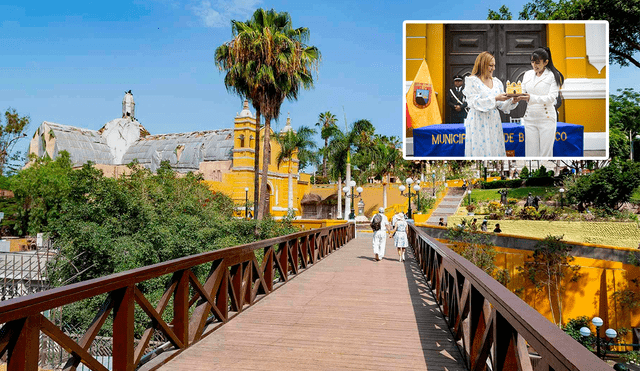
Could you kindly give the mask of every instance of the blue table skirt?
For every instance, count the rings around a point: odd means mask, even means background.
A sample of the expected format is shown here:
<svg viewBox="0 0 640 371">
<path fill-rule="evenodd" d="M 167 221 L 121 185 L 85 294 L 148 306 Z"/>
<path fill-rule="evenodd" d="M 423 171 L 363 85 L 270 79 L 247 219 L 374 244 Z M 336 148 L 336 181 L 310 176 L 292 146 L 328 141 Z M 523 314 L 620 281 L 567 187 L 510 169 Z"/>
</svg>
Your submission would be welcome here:
<svg viewBox="0 0 640 371">
<path fill-rule="evenodd" d="M 415 157 L 464 157 L 464 143 L 465 131 L 464 124 L 439 124 L 413 129 L 413 144 Z M 584 127 L 580 125 L 557 122 L 556 140 L 553 149 L 553 157 L 583 157 Z M 524 126 L 516 123 L 502 123 L 505 137 L 505 147 L 508 157 L 525 157 L 525 139 Z"/>
</svg>

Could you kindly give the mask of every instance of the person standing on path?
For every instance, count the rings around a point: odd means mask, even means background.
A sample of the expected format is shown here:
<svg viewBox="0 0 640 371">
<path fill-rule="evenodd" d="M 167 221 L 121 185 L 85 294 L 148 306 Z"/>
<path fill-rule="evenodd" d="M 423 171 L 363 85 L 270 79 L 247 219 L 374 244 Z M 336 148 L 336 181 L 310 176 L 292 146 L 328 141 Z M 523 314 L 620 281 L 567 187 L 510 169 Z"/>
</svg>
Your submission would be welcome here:
<svg viewBox="0 0 640 371">
<path fill-rule="evenodd" d="M 467 115 L 467 106 L 466 99 L 463 93 L 463 78 L 459 75 L 454 75 L 454 87 L 450 88 L 448 93 L 447 103 L 451 109 L 451 112 L 449 120 L 450 123 L 463 123 Z"/>
<path fill-rule="evenodd" d="M 384 256 L 386 247 L 387 233 L 389 230 L 389 223 L 388 219 L 384 213 L 384 208 L 380 207 L 377 214 L 372 217 L 371 222 L 371 226 L 374 232 L 372 242 L 374 255 L 376 261 L 382 260 Z"/>
<path fill-rule="evenodd" d="M 406 220 L 404 219 L 404 215 L 400 215 L 397 221 L 393 230 L 393 234 L 395 245 L 397 249 L 399 257 L 399 261 L 401 262 L 405 260 L 405 253 L 408 246 L 408 241 L 407 232 L 408 226 Z"/>
</svg>

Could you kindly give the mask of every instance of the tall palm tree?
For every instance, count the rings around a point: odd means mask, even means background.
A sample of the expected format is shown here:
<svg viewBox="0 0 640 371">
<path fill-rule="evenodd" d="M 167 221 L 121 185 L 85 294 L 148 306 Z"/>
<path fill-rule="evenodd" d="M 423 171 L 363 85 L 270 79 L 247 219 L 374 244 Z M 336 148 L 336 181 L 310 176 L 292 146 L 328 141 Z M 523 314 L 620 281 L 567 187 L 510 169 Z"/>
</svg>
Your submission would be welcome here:
<svg viewBox="0 0 640 371">
<path fill-rule="evenodd" d="M 227 71 L 224 80 L 226 89 L 248 99 L 256 111 L 255 145 L 254 160 L 254 215 L 259 208 L 259 197 L 260 183 L 259 178 L 260 142 L 261 112 L 263 103 L 264 88 L 261 86 L 269 80 L 258 70 L 259 62 L 259 50 L 251 44 L 252 39 L 259 43 L 261 37 L 260 32 L 251 21 L 243 22 L 232 20 L 232 40 L 216 48 L 215 55 L 215 62 L 218 69 Z"/>
<path fill-rule="evenodd" d="M 270 129 L 270 118 L 278 119 L 281 105 L 285 98 L 289 100 L 296 100 L 301 88 L 310 89 L 313 85 L 312 71 L 316 68 L 320 60 L 320 53 L 317 48 L 305 44 L 309 37 L 309 30 L 303 27 L 295 29 L 291 28 L 291 20 L 289 14 L 282 12 L 279 18 L 281 22 L 273 30 L 272 47 L 270 51 L 273 55 L 275 76 L 274 83 L 267 88 L 267 101 L 270 109 L 265 116 L 265 126 L 263 168 L 263 173 L 266 174 L 268 170 L 269 160 L 271 158 L 269 141 Z M 264 177 L 261 182 L 261 196 L 263 201 L 267 191 L 267 181 Z M 268 203 L 263 203 L 262 216 L 268 212 Z"/>
<path fill-rule="evenodd" d="M 337 120 L 336 116 L 329 111 L 319 114 L 318 121 L 315 125 L 320 127 L 320 131 L 321 137 L 325 142 L 324 147 L 322 151 L 323 157 L 323 177 L 327 178 L 327 163 L 326 154 L 329 140 L 333 135 L 336 130 L 339 130 L 336 124 Z"/>
<path fill-rule="evenodd" d="M 372 142 L 371 138 L 376 129 L 369 120 L 363 119 L 353 123 L 350 129 L 345 132 L 338 130 L 334 131 L 327 148 L 327 157 L 329 164 L 329 174 L 331 178 L 338 181 L 338 193 L 340 198 L 342 186 L 342 178 L 346 177 L 348 157 L 352 150 L 354 154 L 351 158 L 350 163 L 355 165 L 361 169 L 367 146 Z"/>
<path fill-rule="evenodd" d="M 234 52 L 222 53 L 227 62 L 223 67 L 227 70 L 233 70 L 240 82 L 241 91 L 250 98 L 258 116 L 258 108 L 265 119 L 263 141 L 263 163 L 259 197 L 255 198 L 263 201 L 257 205 L 257 218 L 261 219 L 268 210 L 267 185 L 268 167 L 270 160 L 270 120 L 279 118 L 280 107 L 284 99 L 296 100 L 301 87 L 306 89 L 313 86 L 312 71 L 320 61 L 320 54 L 317 48 L 305 44 L 309 37 L 309 30 L 303 27 L 294 29 L 291 25 L 291 19 L 288 13 L 269 10 L 257 9 L 250 20 L 244 22 L 232 21 L 233 40 L 222 45 Z M 260 140 L 258 124 L 256 131 L 256 142 Z M 257 177 L 259 160 L 255 160 L 255 171 Z M 258 143 L 255 156 L 259 156 Z"/>
<path fill-rule="evenodd" d="M 315 130 L 305 126 L 301 126 L 296 133 L 292 129 L 275 137 L 281 148 L 276 158 L 278 169 L 286 160 L 288 163 L 288 210 L 293 209 L 293 187 L 292 164 L 294 160 L 294 156 L 298 156 L 298 172 L 306 166 L 312 159 L 314 155 L 313 150 L 316 146 L 311 137 L 316 134 Z"/>
<path fill-rule="evenodd" d="M 399 172 L 398 165 L 402 159 L 402 154 L 398 147 L 400 143 L 398 137 L 388 137 L 379 135 L 375 135 L 373 142 L 374 143 L 369 156 L 371 163 L 370 167 L 364 172 L 367 177 L 380 178 L 383 184 L 383 207 L 387 208 L 387 193 L 391 175 L 397 175 Z"/>
</svg>

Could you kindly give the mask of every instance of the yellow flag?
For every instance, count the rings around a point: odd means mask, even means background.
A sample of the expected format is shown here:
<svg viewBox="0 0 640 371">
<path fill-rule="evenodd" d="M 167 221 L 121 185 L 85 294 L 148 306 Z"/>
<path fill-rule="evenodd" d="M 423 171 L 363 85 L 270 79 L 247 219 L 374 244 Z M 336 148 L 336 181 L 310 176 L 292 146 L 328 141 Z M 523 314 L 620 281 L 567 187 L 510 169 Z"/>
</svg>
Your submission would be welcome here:
<svg viewBox="0 0 640 371">
<path fill-rule="evenodd" d="M 431 79 L 429 69 L 425 59 L 421 65 L 406 96 L 408 115 L 410 116 L 413 128 L 419 128 L 425 126 L 442 123 L 439 107 Z"/>
</svg>

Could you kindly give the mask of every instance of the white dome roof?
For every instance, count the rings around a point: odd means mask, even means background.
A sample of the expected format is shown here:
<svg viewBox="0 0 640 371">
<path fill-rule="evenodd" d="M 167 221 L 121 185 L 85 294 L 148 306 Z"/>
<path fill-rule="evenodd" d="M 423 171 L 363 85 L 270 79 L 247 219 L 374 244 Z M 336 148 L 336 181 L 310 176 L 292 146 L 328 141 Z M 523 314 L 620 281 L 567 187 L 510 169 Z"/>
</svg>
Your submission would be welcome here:
<svg viewBox="0 0 640 371">
<path fill-rule="evenodd" d="M 243 110 L 239 113 L 237 117 L 239 118 L 246 117 L 255 118 L 249 109 L 249 105 L 247 100 L 245 98 L 243 105 Z"/>
</svg>

